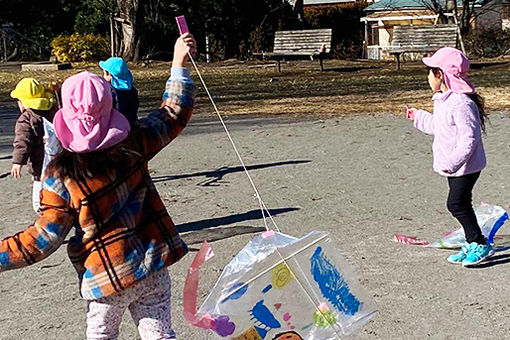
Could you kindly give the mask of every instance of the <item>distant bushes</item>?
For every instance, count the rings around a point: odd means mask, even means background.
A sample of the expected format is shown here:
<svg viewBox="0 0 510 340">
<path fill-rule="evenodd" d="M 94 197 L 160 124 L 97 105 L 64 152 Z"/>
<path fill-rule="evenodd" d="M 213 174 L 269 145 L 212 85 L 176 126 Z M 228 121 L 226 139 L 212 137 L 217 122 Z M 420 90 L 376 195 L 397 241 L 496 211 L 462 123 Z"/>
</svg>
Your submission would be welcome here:
<svg viewBox="0 0 510 340">
<path fill-rule="evenodd" d="M 99 35 L 74 33 L 74 34 L 66 36 L 67 35 L 61 35 L 52 40 L 51 44 L 52 50 L 52 54 L 55 55 L 59 62 L 90 61 L 95 61 L 109 57 L 109 40 Z"/>
<path fill-rule="evenodd" d="M 363 45 L 363 32 L 364 28 L 363 24 L 359 19 L 365 15 L 364 8 L 368 5 L 365 1 L 360 2 L 336 5 L 305 7 L 304 12 L 305 28 L 331 28 L 333 31 L 332 51 L 338 58 L 360 58 L 362 53 Z"/>
<path fill-rule="evenodd" d="M 464 39 L 466 51 L 470 57 L 482 57 L 486 58 L 501 57 L 510 53 L 510 31 L 506 30 L 499 30 L 495 29 L 493 30 L 487 30 L 475 32 L 465 37 Z"/>
</svg>

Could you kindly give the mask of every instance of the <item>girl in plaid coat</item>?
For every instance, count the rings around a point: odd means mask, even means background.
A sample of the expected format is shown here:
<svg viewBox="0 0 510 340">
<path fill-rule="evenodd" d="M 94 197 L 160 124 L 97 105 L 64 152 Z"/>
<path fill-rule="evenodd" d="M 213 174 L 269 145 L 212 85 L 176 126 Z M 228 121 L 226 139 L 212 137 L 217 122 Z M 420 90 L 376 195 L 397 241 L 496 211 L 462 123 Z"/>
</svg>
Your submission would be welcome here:
<svg viewBox="0 0 510 340">
<path fill-rule="evenodd" d="M 71 230 L 75 231 L 68 244 L 68 255 L 78 274 L 81 296 L 88 302 L 87 323 L 87 339 L 117 339 L 123 312 L 129 308 L 142 339 L 176 339 L 171 327 L 170 294 L 170 280 L 166 267 L 178 261 L 187 253 L 187 247 L 181 239 L 148 173 L 147 162 L 166 146 L 184 129 L 192 114 L 194 86 L 184 65 L 187 60 L 187 52 L 195 53 L 195 41 L 191 34 L 184 34 L 176 42 L 171 74 L 164 93 L 162 106 L 131 126 L 121 113 L 113 109 L 110 86 L 103 78 L 88 72 L 83 72 L 67 79 L 62 86 L 62 109 L 55 114 L 54 121 L 55 132 L 64 150 L 50 163 L 43 179 L 39 216 L 34 224 L 23 231 L 0 242 L 0 271 L 20 268 L 42 260 L 59 248 Z"/>
</svg>

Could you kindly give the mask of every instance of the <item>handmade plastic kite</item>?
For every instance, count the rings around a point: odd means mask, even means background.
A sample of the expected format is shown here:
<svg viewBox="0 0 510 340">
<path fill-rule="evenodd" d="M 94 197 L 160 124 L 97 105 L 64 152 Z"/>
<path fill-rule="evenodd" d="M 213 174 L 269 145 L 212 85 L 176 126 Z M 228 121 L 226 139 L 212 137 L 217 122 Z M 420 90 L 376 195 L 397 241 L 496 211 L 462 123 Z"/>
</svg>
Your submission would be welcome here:
<svg viewBox="0 0 510 340">
<path fill-rule="evenodd" d="M 494 245 L 496 234 L 508 219 L 508 214 L 502 207 L 482 202 L 480 206 L 474 211 L 479 225 L 483 234 L 487 239 L 488 243 Z M 463 228 L 456 228 L 458 229 L 451 230 L 440 239 L 432 243 L 416 238 L 418 237 L 398 234 L 394 234 L 394 240 L 400 243 L 414 245 L 422 245 L 427 247 L 456 249 L 462 247 L 466 240 Z"/>
<path fill-rule="evenodd" d="M 338 248 L 333 244 L 329 234 L 325 232 L 314 231 L 299 239 L 279 233 L 266 233 L 256 237 L 244 247 L 226 267 L 208 297 L 197 313 L 196 308 L 198 281 L 198 267 L 213 255 L 207 243 L 203 245 L 189 270 L 184 293 L 184 308 L 186 319 L 194 325 L 203 328 L 212 330 L 220 337 L 238 340 L 257 340 L 340 339 L 344 336 L 353 333 L 376 315 L 376 305 L 355 279 L 351 268 L 339 254 Z"/>
</svg>

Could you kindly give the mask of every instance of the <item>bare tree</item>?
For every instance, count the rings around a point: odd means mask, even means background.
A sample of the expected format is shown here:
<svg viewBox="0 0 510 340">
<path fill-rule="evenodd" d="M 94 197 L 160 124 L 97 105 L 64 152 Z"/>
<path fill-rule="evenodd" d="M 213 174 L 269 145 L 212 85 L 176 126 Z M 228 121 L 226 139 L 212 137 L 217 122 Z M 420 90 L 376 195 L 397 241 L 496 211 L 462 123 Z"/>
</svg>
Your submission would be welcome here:
<svg viewBox="0 0 510 340">
<path fill-rule="evenodd" d="M 471 0 L 462 0 L 460 7 L 456 1 L 457 0 L 446 0 L 446 2 L 439 0 L 422 0 L 422 4 L 428 9 L 437 14 L 441 23 L 455 24 L 456 22 L 455 18 L 457 18 L 458 23 L 461 33 L 465 34 L 471 31 L 473 20 L 476 20 L 480 16 L 494 10 L 493 6 L 490 6 L 497 0 L 485 0 L 481 1 Z"/>
<path fill-rule="evenodd" d="M 294 15 L 301 24 L 303 27 L 304 23 L 304 15 L 303 11 L 304 1 L 302 0 L 291 0 L 292 4 Z"/>
<path fill-rule="evenodd" d="M 462 33 L 468 33 L 471 29 L 472 21 L 477 19 L 481 15 L 485 14 L 488 12 L 493 10 L 491 5 L 496 1 L 492 0 L 477 1 L 473 0 L 462 0 L 462 6 L 460 16 L 458 15 L 459 19 L 460 19 L 459 23 L 460 29 Z M 475 10 L 475 5 L 481 6 L 479 11 Z"/>
<path fill-rule="evenodd" d="M 450 16 L 447 17 L 447 23 L 450 24 L 455 24 L 455 18 L 452 16 L 455 15 L 456 15 L 457 9 L 457 5 L 456 0 L 446 0 L 446 12 L 449 13 L 454 14 Z"/>
<path fill-rule="evenodd" d="M 117 4 L 119 12 L 118 18 L 115 20 L 120 23 L 121 29 L 121 43 L 119 47 L 121 56 L 126 60 L 133 61 L 137 61 L 141 59 L 142 54 L 143 42 L 145 34 L 145 8 L 144 4 L 145 0 L 117 0 Z"/>
</svg>

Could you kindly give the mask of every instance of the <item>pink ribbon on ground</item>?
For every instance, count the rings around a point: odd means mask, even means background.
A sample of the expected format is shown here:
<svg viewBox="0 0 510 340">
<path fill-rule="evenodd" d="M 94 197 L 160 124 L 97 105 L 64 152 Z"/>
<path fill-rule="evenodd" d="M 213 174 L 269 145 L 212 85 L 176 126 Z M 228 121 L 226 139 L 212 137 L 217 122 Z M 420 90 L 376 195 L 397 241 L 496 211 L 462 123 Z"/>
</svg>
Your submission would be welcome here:
<svg viewBox="0 0 510 340">
<path fill-rule="evenodd" d="M 394 239 L 396 242 L 410 245 L 422 245 L 426 246 L 430 244 L 429 242 L 421 240 L 414 236 L 409 236 L 397 234 L 395 234 L 394 237 Z"/>
<path fill-rule="evenodd" d="M 207 314 L 200 318 L 197 315 L 198 284 L 199 278 L 199 269 L 204 263 L 214 256 L 214 253 L 209 244 L 205 241 L 196 255 L 188 271 L 185 283 L 183 297 L 183 303 L 184 315 L 187 321 L 193 325 L 205 329 L 209 329 L 214 328 L 214 321 L 212 317 Z"/>
</svg>

